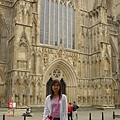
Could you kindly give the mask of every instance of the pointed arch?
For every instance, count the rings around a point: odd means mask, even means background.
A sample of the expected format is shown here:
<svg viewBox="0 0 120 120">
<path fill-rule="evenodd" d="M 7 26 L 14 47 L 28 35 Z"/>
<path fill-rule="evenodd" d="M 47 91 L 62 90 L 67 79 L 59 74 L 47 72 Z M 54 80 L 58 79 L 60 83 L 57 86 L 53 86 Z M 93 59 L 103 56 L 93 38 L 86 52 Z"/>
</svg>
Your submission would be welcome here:
<svg viewBox="0 0 120 120">
<path fill-rule="evenodd" d="M 26 24 L 30 24 L 30 14 L 28 10 L 26 13 Z"/>
<path fill-rule="evenodd" d="M 41 94 L 40 96 L 41 90 L 40 84 L 39 81 L 36 85 L 36 98 L 37 102 L 36 100 L 37 104 L 40 104 L 41 100 Z"/>
<path fill-rule="evenodd" d="M 110 41 L 111 49 L 111 59 L 112 71 L 113 75 L 116 75 L 117 66 L 117 62 L 118 50 L 116 48 L 118 47 L 115 46 L 114 39 L 113 37 L 110 37 Z M 115 61 L 116 61 L 116 62 L 115 63 Z"/>
<path fill-rule="evenodd" d="M 37 28 L 36 21 L 37 20 L 33 21 L 32 26 L 33 26 L 32 31 L 32 44 L 36 44 L 37 40 L 37 34 L 36 36 L 37 32 L 37 30 L 36 26 Z"/>
<path fill-rule="evenodd" d="M 0 20 L 4 27 L 5 29 L 6 27 L 6 31 L 9 32 L 10 30 L 9 26 L 6 19 L 5 20 L 5 16 L 1 8 L 0 10 Z"/>
<path fill-rule="evenodd" d="M 7 43 L 7 39 L 8 31 L 7 26 L 4 19 L 1 17 L 3 17 L 0 13 L 0 60 L 2 61 L 6 61 L 7 45 L 6 47 Z M 4 53 L 4 54 L 3 55 L 3 53 Z"/>
<path fill-rule="evenodd" d="M 27 46 L 29 52 L 30 50 L 29 41 L 25 31 L 25 29 L 23 29 L 23 31 L 20 36 L 19 46 L 21 43 L 25 43 Z"/>
<path fill-rule="evenodd" d="M 20 82 L 18 78 L 15 83 L 15 93 L 16 95 L 20 95 Z"/>
<path fill-rule="evenodd" d="M 0 70 L 0 101 L 3 103 L 5 103 L 5 93 L 6 95 L 5 91 L 6 93 L 5 88 L 5 80 L 3 72 Z"/>
<path fill-rule="evenodd" d="M 17 60 L 18 67 L 17 65 L 18 68 L 27 69 L 27 68 L 28 64 L 27 66 L 28 62 L 27 63 L 28 59 L 28 52 L 27 47 L 25 43 L 21 43 L 18 50 L 18 62 Z"/>
<path fill-rule="evenodd" d="M 18 49 L 18 55 L 17 66 L 18 68 L 27 69 L 28 67 L 29 58 L 30 54 L 29 55 L 30 49 L 27 37 L 26 36 L 25 32 L 24 30 L 21 36 L 21 38 L 19 42 Z"/>
<path fill-rule="evenodd" d="M 34 99 L 35 87 L 34 83 L 32 82 L 30 85 L 30 104 L 33 104 L 34 103 Z"/>
<path fill-rule="evenodd" d="M 40 93 L 40 83 L 37 83 L 36 86 L 36 95 L 39 95 Z"/>
<path fill-rule="evenodd" d="M 36 69 L 35 62 L 35 56 L 34 52 L 31 56 L 31 67 L 30 68 L 32 73 L 35 73 L 35 67 Z"/>
<path fill-rule="evenodd" d="M 52 79 L 56 79 L 55 78 L 61 81 L 63 85 L 63 94 L 64 92 L 67 96 L 68 94 L 68 100 L 71 101 L 78 99 L 76 98 L 78 90 L 77 92 L 77 77 L 73 67 L 68 62 L 63 59 L 58 59 L 54 61 L 48 66 L 46 71 L 43 76 L 43 82 L 42 80 L 43 88 L 42 87 L 43 95 L 42 100 L 43 102 L 46 95 L 46 86 L 48 81 L 52 76 Z M 56 70 L 57 70 L 57 69 L 61 71 L 60 77 L 56 76 L 56 78 L 53 74 L 53 71 Z M 72 86 L 72 90 L 71 88 Z M 64 80 L 61 80 L 62 79 Z"/>
<path fill-rule="evenodd" d="M 20 92 L 21 87 L 20 89 L 21 86 L 20 81 L 18 78 L 15 83 L 15 100 L 17 105 L 20 105 L 20 96 L 21 90 Z"/>
<path fill-rule="evenodd" d="M 27 93 L 27 81 L 25 79 L 23 82 L 23 95 L 26 95 Z"/>
<path fill-rule="evenodd" d="M 44 74 L 43 79 L 43 84 L 46 84 L 48 79 L 49 79 L 49 74 L 56 66 L 62 69 L 66 75 L 66 78 L 67 76 L 68 80 L 71 80 L 73 84 L 73 86 L 77 86 L 77 84 L 76 77 L 77 79 L 76 74 L 74 70 L 70 64 L 66 61 L 62 59 L 58 59 L 54 61 L 49 65 L 51 66 L 48 66 L 48 68 Z M 65 81 L 66 83 L 69 81 Z"/>
</svg>

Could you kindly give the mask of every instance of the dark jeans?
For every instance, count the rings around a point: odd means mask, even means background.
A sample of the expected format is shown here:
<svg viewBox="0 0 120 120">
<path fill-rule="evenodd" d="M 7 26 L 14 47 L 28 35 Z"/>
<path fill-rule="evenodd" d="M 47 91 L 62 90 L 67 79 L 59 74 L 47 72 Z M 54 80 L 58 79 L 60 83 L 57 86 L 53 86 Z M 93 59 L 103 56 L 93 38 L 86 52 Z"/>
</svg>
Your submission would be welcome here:
<svg viewBox="0 0 120 120">
<path fill-rule="evenodd" d="M 54 118 L 54 120 L 60 120 L 60 118 Z"/>
<path fill-rule="evenodd" d="M 72 120 L 72 113 L 71 111 L 69 115 L 68 113 L 68 120 L 70 120 L 71 117 L 71 120 Z"/>
</svg>

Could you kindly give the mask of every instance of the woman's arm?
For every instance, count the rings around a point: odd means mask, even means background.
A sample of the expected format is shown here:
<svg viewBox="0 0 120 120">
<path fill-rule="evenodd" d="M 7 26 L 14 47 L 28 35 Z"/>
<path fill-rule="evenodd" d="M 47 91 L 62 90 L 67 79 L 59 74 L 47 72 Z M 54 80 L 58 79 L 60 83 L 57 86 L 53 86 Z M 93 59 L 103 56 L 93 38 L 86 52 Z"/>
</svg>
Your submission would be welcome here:
<svg viewBox="0 0 120 120">
<path fill-rule="evenodd" d="M 67 98 L 65 94 L 64 96 L 63 103 L 64 101 L 63 105 L 63 109 L 64 115 L 65 120 L 68 120 L 68 107 Z"/>
<path fill-rule="evenodd" d="M 44 109 L 43 115 L 43 119 L 41 120 L 45 120 L 48 115 L 50 112 L 48 108 L 48 104 L 49 100 L 48 102 L 48 97 L 46 97 Z"/>
</svg>

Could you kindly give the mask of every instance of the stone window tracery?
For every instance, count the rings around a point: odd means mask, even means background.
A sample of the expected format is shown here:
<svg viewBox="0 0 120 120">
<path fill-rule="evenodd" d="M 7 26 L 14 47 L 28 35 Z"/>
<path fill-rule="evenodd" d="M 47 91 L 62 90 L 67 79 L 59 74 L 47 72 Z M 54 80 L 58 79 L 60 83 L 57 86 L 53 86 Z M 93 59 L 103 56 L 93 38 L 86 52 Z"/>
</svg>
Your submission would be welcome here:
<svg viewBox="0 0 120 120">
<path fill-rule="evenodd" d="M 53 69 L 53 75 L 55 78 L 59 78 L 61 75 L 61 71 L 59 69 L 55 69 L 54 71 Z"/>
<path fill-rule="evenodd" d="M 58 46 L 61 38 L 63 42 L 63 46 L 66 48 L 74 49 L 75 45 L 74 38 L 75 35 L 74 30 L 74 7 L 71 2 L 66 1 L 62 0 L 60 2 L 60 3 L 56 1 L 52 0 L 41 0 L 41 11 L 40 16 L 41 14 L 40 21 L 40 43 L 43 44 Z"/>
<path fill-rule="evenodd" d="M 27 45 L 23 43 L 21 43 L 21 45 L 19 47 L 19 51 L 18 55 L 17 66 L 18 68 L 27 69 L 27 59 L 28 55 L 27 50 Z"/>
</svg>

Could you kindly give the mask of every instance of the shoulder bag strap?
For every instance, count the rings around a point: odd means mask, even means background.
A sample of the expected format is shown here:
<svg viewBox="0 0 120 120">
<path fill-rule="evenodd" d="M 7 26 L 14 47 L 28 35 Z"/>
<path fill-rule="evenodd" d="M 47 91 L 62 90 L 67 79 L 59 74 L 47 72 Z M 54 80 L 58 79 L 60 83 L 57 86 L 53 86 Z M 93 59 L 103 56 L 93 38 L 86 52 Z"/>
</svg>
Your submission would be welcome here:
<svg viewBox="0 0 120 120">
<path fill-rule="evenodd" d="M 55 115 L 58 109 L 59 103 L 60 103 L 60 99 L 59 98 L 58 103 L 56 106 L 54 114 L 53 112 L 52 120 L 54 120 Z"/>
</svg>

